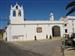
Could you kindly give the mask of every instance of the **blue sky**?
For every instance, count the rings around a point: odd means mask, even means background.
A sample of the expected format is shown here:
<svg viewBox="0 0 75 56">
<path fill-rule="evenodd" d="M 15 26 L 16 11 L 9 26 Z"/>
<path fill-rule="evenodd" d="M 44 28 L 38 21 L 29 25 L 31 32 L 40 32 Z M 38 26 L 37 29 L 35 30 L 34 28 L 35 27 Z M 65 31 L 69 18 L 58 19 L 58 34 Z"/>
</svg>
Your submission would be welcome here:
<svg viewBox="0 0 75 56">
<path fill-rule="evenodd" d="M 11 5 L 15 5 L 17 3 L 21 5 L 23 5 L 24 9 L 24 16 L 26 19 L 27 20 L 49 20 L 49 13 L 52 12 L 53 12 L 56 20 L 60 19 L 60 17 L 65 15 L 67 11 L 65 10 L 65 6 L 72 0 L 0 0 L 0 28 L 6 27 L 5 26 L 9 18 L 10 13 L 9 15 L 10 11 L 10 7 Z"/>
</svg>

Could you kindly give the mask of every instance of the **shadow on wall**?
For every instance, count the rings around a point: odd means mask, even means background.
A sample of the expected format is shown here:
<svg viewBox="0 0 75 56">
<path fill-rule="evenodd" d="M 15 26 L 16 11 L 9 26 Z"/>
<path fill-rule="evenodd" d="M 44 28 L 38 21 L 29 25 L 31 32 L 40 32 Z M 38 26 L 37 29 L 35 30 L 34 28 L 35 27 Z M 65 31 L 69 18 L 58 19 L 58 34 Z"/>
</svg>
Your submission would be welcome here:
<svg viewBox="0 0 75 56">
<path fill-rule="evenodd" d="M 37 40 L 36 36 L 34 36 L 34 40 Z"/>
<path fill-rule="evenodd" d="M 52 39 L 52 38 L 51 34 L 50 36 L 46 35 L 46 39 Z M 34 37 L 34 40 L 37 40 L 36 34 Z"/>
</svg>

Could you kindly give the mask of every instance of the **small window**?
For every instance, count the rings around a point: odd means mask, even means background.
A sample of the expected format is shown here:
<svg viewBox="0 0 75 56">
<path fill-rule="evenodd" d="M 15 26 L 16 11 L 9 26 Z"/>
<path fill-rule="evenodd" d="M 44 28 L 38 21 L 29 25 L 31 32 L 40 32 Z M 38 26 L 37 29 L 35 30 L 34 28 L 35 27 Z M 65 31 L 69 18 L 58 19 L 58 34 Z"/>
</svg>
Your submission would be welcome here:
<svg viewBox="0 0 75 56">
<path fill-rule="evenodd" d="M 18 9 L 18 6 L 16 6 L 16 9 Z"/>
<path fill-rule="evenodd" d="M 67 29 L 65 29 L 65 33 L 67 33 Z"/>
<path fill-rule="evenodd" d="M 16 11 L 13 11 L 13 16 L 16 16 Z"/>
<path fill-rule="evenodd" d="M 38 32 L 36 33 L 41 33 L 42 31 L 42 27 L 37 27 L 36 31 Z"/>
<path fill-rule="evenodd" d="M 66 24 L 63 26 L 67 26 L 67 24 Z"/>
</svg>

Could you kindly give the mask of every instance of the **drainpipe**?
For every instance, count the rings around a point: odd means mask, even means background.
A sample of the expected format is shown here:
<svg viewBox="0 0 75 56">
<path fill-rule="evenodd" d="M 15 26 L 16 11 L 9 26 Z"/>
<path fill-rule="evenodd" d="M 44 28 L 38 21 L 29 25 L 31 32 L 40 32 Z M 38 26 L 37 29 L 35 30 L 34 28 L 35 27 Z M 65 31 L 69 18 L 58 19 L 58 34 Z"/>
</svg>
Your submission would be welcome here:
<svg viewBox="0 0 75 56">
<path fill-rule="evenodd" d="M 74 20 L 72 20 L 72 30 L 74 34 Z"/>
</svg>

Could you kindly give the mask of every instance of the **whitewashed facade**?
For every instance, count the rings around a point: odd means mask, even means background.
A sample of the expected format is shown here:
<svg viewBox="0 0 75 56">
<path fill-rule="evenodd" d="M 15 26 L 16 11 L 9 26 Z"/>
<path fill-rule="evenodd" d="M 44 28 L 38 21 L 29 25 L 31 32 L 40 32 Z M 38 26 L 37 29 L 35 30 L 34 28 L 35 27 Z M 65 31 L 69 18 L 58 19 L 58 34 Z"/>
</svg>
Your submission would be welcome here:
<svg viewBox="0 0 75 56">
<path fill-rule="evenodd" d="M 51 35 L 52 39 L 53 37 L 57 37 L 58 36 L 63 37 L 65 33 L 66 34 L 69 34 L 70 36 L 73 31 L 72 25 L 74 25 L 73 27 L 75 28 L 75 24 L 74 23 L 75 17 L 73 16 L 63 17 L 58 21 L 55 20 L 52 12 L 50 15 L 50 20 L 45 21 L 41 21 L 37 20 L 39 21 L 33 21 L 35 20 L 31 21 L 24 20 L 24 13 L 23 6 L 19 6 L 17 3 L 15 6 L 11 6 L 9 20 L 10 18 L 10 23 L 7 27 L 6 32 L 5 31 L 3 39 L 9 41 L 24 41 L 33 40 L 48 39 L 49 39 Z M 75 30 L 74 31 L 75 33 Z"/>
</svg>

